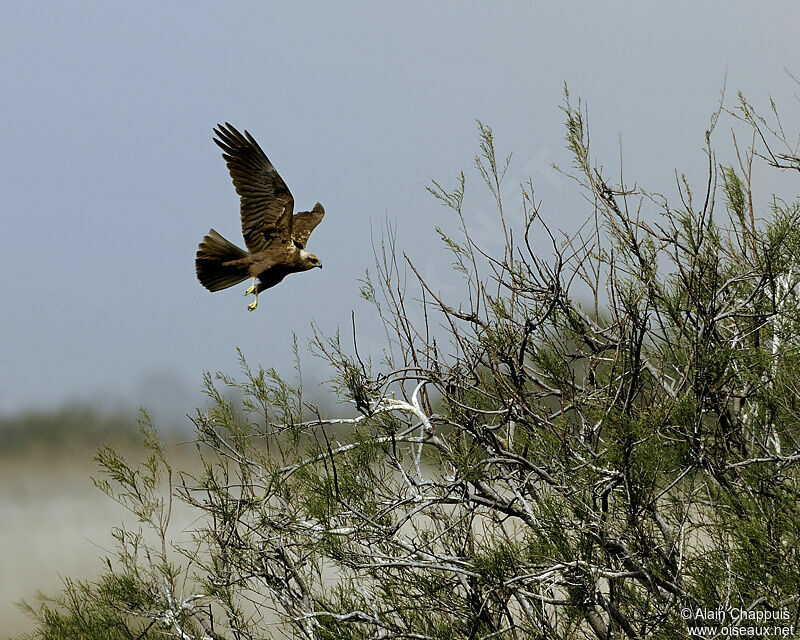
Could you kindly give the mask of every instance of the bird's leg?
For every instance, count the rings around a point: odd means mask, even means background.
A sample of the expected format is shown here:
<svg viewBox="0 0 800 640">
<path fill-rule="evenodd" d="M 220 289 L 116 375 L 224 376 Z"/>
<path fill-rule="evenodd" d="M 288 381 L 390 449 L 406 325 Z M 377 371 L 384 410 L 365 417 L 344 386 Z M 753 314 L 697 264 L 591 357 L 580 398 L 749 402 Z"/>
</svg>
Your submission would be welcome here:
<svg viewBox="0 0 800 640">
<path fill-rule="evenodd" d="M 258 297 L 257 278 L 253 277 L 253 285 L 245 292 L 245 296 L 246 295 L 254 294 L 254 301 L 248 305 L 248 310 L 252 312 L 257 308 L 258 304 Z"/>
<path fill-rule="evenodd" d="M 258 304 L 258 294 L 256 291 L 254 301 L 250 304 L 248 306 L 248 311 L 253 311 L 257 308 Z"/>
</svg>

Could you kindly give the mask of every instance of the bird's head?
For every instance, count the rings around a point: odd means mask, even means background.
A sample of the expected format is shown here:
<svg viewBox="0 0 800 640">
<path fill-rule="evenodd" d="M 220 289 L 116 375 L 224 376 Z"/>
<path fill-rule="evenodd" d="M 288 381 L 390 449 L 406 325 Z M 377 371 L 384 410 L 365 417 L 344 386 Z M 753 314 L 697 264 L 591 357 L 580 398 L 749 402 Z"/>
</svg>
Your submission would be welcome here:
<svg viewBox="0 0 800 640">
<path fill-rule="evenodd" d="M 323 266 L 321 260 L 315 255 L 304 250 L 301 250 L 301 265 L 305 270 L 309 270 L 317 267 L 320 268 Z"/>
</svg>

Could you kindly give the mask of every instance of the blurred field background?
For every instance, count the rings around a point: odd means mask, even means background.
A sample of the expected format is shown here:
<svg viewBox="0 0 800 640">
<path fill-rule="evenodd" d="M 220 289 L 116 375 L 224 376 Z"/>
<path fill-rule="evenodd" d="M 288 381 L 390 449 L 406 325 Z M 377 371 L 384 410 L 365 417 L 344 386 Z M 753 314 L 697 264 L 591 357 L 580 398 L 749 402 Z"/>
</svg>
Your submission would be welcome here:
<svg viewBox="0 0 800 640">
<path fill-rule="evenodd" d="M 61 590 L 64 578 L 89 579 L 99 574 L 104 557 L 113 557 L 115 550 L 111 530 L 124 521 L 130 529 L 138 526 L 132 516 L 93 485 L 91 477 L 98 474 L 98 465 L 91 459 L 101 444 L 109 444 L 132 460 L 140 460 L 145 456 L 136 416 L 120 413 L 104 413 L 83 406 L 44 413 L 29 413 L 0 419 L 0 591 L 0 639 L 32 631 L 33 623 L 15 603 L 24 600 L 34 603 L 38 592 L 54 597 Z M 182 436 L 173 430 L 165 442 L 170 461 L 176 468 L 191 469 L 197 466 L 196 449 L 188 442 L 191 433 L 188 427 Z M 194 516 L 176 502 L 172 530 L 176 540 L 189 525 Z"/>
</svg>

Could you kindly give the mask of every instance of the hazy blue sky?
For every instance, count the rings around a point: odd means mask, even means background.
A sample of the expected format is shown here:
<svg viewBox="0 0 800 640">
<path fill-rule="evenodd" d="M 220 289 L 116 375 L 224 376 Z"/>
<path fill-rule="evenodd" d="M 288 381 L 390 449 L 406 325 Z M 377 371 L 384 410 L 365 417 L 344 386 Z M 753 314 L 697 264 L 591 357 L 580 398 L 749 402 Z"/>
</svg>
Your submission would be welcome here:
<svg viewBox="0 0 800 640">
<path fill-rule="evenodd" d="M 675 168 L 701 172 L 703 135 L 727 70 L 729 96 L 741 89 L 762 105 L 771 91 L 795 121 L 798 104 L 783 66 L 798 74 L 800 6 L 797 2 L 565 2 L 239 3 L 2 2 L 0 16 L 1 117 L 3 128 L 0 185 L 1 414 L 88 398 L 172 406 L 176 416 L 189 409 L 204 370 L 236 371 L 235 347 L 240 346 L 253 363 L 288 370 L 291 331 L 306 339 L 312 318 L 327 330 L 348 326 L 354 309 L 370 339 L 369 309 L 358 300 L 358 278 L 372 263 L 369 231 L 387 217 L 397 223 L 400 244 L 444 290 L 456 281 L 438 250 L 433 227 L 448 223 L 446 212 L 424 190 L 431 177 L 450 183 L 461 168 L 469 169 L 476 149 L 475 119 L 493 126 L 501 151 L 515 151 L 510 184 L 532 174 L 543 201 L 543 213 L 558 224 L 573 225 L 588 212 L 567 181 L 547 168 L 552 161 L 567 164 L 559 106 L 563 82 L 588 102 L 595 150 L 615 165 L 621 136 L 627 176 L 654 190 L 670 191 Z M 239 244 L 238 202 L 211 134 L 213 125 L 226 120 L 253 133 L 293 191 L 299 209 L 322 201 L 328 213 L 308 247 L 323 259 L 325 270 L 294 276 L 261 297 L 257 313 L 246 312 L 245 285 L 211 295 L 195 281 L 193 259 L 198 241 L 211 226 Z"/>
</svg>

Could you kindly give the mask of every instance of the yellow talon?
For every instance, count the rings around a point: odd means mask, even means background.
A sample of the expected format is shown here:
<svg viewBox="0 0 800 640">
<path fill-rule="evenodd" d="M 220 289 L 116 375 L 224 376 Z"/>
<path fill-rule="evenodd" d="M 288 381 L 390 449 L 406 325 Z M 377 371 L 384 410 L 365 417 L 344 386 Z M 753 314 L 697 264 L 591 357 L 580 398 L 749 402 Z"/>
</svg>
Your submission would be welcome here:
<svg viewBox="0 0 800 640">
<path fill-rule="evenodd" d="M 258 304 L 258 300 L 257 279 L 253 277 L 253 283 L 248 289 L 245 293 L 246 296 L 252 294 L 255 296 L 254 301 L 248 306 L 248 310 L 252 312 L 256 309 Z"/>
</svg>

